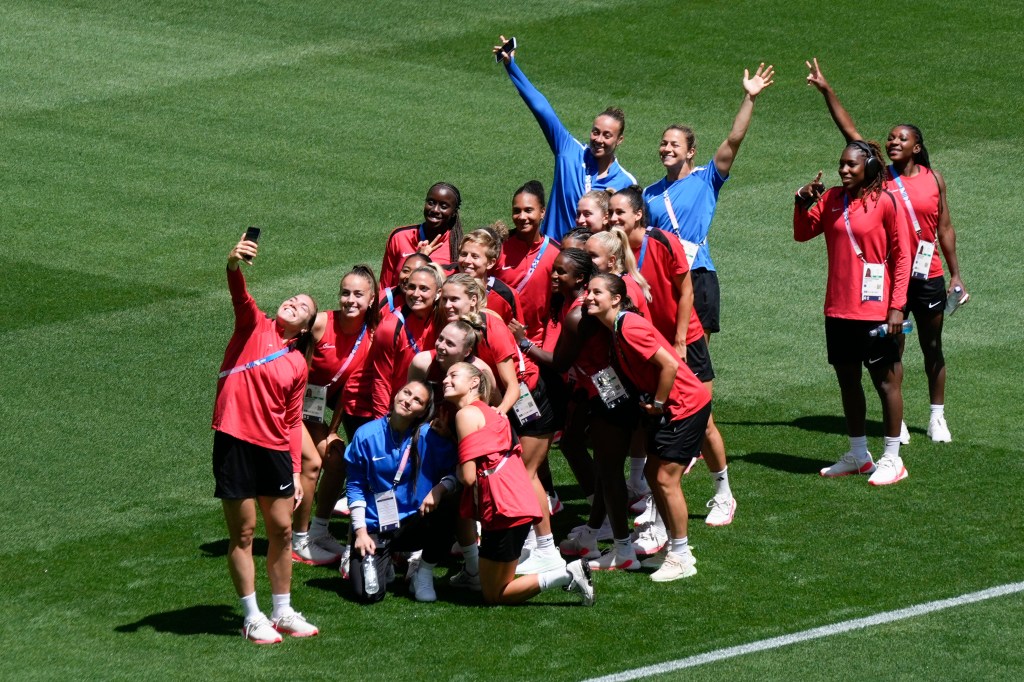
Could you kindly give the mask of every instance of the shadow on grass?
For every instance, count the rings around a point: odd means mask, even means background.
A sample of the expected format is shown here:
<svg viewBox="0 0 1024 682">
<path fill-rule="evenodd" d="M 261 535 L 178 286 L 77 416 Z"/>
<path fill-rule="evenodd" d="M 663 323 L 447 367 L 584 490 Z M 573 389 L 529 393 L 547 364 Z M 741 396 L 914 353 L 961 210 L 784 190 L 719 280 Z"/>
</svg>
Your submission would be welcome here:
<svg viewBox="0 0 1024 682">
<path fill-rule="evenodd" d="M 724 425 L 751 426 L 779 426 L 792 427 L 807 431 L 845 436 L 847 434 L 845 418 L 841 415 L 810 415 L 796 418 L 790 421 L 754 421 L 746 420 L 728 421 L 715 419 L 717 423 Z M 882 421 L 868 420 L 866 424 L 866 434 L 870 437 L 882 437 L 884 434 Z M 924 433 L 923 429 L 915 428 L 910 430 Z"/>
<path fill-rule="evenodd" d="M 228 539 L 224 539 L 202 544 L 199 548 L 207 558 L 211 558 L 226 557 L 228 549 Z M 255 538 L 253 541 L 253 556 L 266 556 L 268 548 L 268 541 L 264 538 Z"/>
<path fill-rule="evenodd" d="M 755 452 L 740 456 L 731 457 L 732 460 L 738 460 L 776 470 L 796 474 L 819 474 L 821 468 L 832 465 L 834 461 L 803 457 L 774 452 Z"/>
<path fill-rule="evenodd" d="M 133 623 L 118 626 L 114 628 L 116 632 L 132 634 L 147 627 L 157 632 L 185 635 L 193 635 L 238 636 L 241 621 L 234 607 L 221 604 L 222 605 L 201 605 L 149 615 Z"/>
<path fill-rule="evenodd" d="M 480 593 L 469 590 L 451 587 L 448 583 L 449 578 L 456 573 L 458 569 L 452 569 L 444 576 L 435 578 L 435 587 L 438 597 L 438 602 L 446 604 L 474 608 L 492 608 L 484 603 Z M 309 587 L 336 594 L 342 599 L 353 604 L 365 606 L 370 609 L 374 604 L 364 604 L 356 599 L 354 592 L 350 588 L 347 581 L 337 575 L 329 578 L 316 578 L 305 581 L 304 584 Z M 389 584 L 386 599 L 396 599 L 414 601 L 414 597 L 407 587 L 403 576 L 399 575 L 393 583 Z M 544 601 L 540 595 L 515 607 L 530 606 L 560 607 L 577 605 L 574 601 L 566 602 Z"/>
</svg>

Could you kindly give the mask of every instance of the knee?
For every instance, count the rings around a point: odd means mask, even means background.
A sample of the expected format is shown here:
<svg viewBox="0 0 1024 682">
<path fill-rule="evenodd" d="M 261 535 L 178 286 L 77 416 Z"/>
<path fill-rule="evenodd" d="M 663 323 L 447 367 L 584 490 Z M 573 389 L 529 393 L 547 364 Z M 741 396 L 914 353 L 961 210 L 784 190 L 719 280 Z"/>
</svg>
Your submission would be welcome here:
<svg viewBox="0 0 1024 682">
<path fill-rule="evenodd" d="M 250 551 L 252 546 L 255 530 L 255 526 L 245 526 L 237 529 L 231 529 L 230 536 L 230 544 L 245 551 Z"/>
</svg>

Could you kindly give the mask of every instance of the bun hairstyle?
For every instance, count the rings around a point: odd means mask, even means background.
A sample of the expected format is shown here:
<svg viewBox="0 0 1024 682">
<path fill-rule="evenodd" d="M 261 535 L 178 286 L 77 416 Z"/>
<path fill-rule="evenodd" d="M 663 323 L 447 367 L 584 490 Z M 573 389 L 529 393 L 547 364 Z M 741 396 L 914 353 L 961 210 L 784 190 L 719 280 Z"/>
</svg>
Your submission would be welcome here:
<svg viewBox="0 0 1024 682">
<path fill-rule="evenodd" d="M 455 196 L 455 201 L 454 212 L 448 226 L 450 233 L 449 238 L 450 262 L 457 262 L 459 245 L 463 236 L 463 231 L 460 214 L 461 202 L 461 194 L 458 188 L 450 183 L 441 181 L 434 184 L 428 189 L 427 196 L 435 189 L 443 189 L 448 191 Z"/>
<path fill-rule="evenodd" d="M 464 362 L 454 364 L 452 369 L 458 368 L 467 371 L 471 378 L 479 378 L 479 384 L 476 390 L 477 394 L 482 401 L 487 403 L 494 390 L 494 386 L 486 374 L 473 364 Z"/>
<path fill-rule="evenodd" d="M 608 116 L 619 122 L 620 126 L 619 136 L 625 135 L 626 123 L 625 114 L 621 108 L 615 107 L 608 107 L 597 116 Z"/>
<path fill-rule="evenodd" d="M 478 330 L 482 330 L 485 326 L 483 311 L 486 305 L 487 295 L 486 289 L 477 279 L 466 273 L 455 273 L 445 281 L 445 286 L 460 286 L 469 298 L 476 297 L 476 307 L 468 313 L 461 315 L 459 319 L 468 323 Z"/>
<path fill-rule="evenodd" d="M 865 156 L 864 171 L 864 182 L 863 186 L 864 194 L 877 200 L 884 189 L 883 185 L 885 177 L 883 171 L 884 166 L 881 160 L 881 149 L 878 143 L 874 141 L 854 140 L 849 142 L 846 148 L 858 150 Z M 864 207 L 865 213 L 868 209 L 866 201 Z"/>
<path fill-rule="evenodd" d="M 620 297 L 620 302 L 619 306 L 621 310 L 631 312 L 638 313 L 639 311 L 629 297 L 625 283 L 620 276 L 609 273 L 601 273 L 593 276 L 590 281 L 600 279 L 606 287 L 611 295 Z"/>
<path fill-rule="evenodd" d="M 350 276 L 357 276 L 363 278 L 369 285 L 371 299 L 364 318 L 364 322 L 371 334 L 378 326 L 380 319 L 379 294 L 379 288 L 377 279 L 373 271 L 368 265 L 362 264 L 354 265 L 350 271 L 343 276 L 339 285 L 339 293 L 345 279 Z"/>
<path fill-rule="evenodd" d="M 649 283 L 639 271 L 636 260 L 629 245 L 628 236 L 621 228 L 613 227 L 610 231 L 593 234 L 588 242 L 593 241 L 601 245 L 614 256 L 619 267 L 613 274 L 620 274 L 624 272 L 629 275 L 640 285 L 646 299 L 649 303 L 652 299 Z"/>
<path fill-rule="evenodd" d="M 502 244 L 508 236 L 508 228 L 501 220 L 475 230 L 463 237 L 458 247 L 460 252 L 466 243 L 473 243 L 482 247 L 488 259 L 496 262 L 500 256 Z"/>
<path fill-rule="evenodd" d="M 528 194 L 535 197 L 542 208 L 546 207 L 544 188 L 541 182 L 536 180 L 530 180 L 515 191 L 513 195 L 513 199 L 521 194 Z"/>
<path fill-rule="evenodd" d="M 592 235 L 589 228 L 584 227 L 575 228 L 565 235 L 562 239 L 562 245 L 564 251 L 565 244 L 571 240 L 580 242 L 585 244 Z"/>
<path fill-rule="evenodd" d="M 903 127 L 912 131 L 916 137 L 916 144 L 920 146 L 920 151 L 913 155 L 914 161 L 917 164 L 931 169 L 929 154 L 925 145 L 922 132 L 916 125 L 908 123 L 901 123 L 895 128 Z"/>
<path fill-rule="evenodd" d="M 446 326 L 452 327 L 464 333 L 465 337 L 464 345 L 468 350 L 469 355 L 473 353 L 481 335 L 480 330 L 470 322 L 460 317 L 460 319 L 450 322 Z"/>
<path fill-rule="evenodd" d="M 648 226 L 647 217 L 642 192 L 642 188 L 637 185 L 632 185 L 623 189 L 613 193 L 612 196 L 623 196 L 627 198 L 630 206 L 633 211 L 640 214 L 639 226 L 645 228 Z"/>
</svg>

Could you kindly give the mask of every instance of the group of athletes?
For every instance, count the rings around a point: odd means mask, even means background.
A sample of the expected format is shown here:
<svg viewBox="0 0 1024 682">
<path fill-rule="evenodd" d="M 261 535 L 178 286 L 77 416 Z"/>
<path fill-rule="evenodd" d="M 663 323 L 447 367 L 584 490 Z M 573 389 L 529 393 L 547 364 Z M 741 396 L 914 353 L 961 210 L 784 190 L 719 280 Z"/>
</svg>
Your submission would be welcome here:
<svg viewBox="0 0 1024 682">
<path fill-rule="evenodd" d="M 592 571 L 655 568 L 649 579 L 664 583 L 696 574 L 681 478 L 701 456 L 715 485 L 705 522 L 711 527 L 731 524 L 738 504 L 730 488 L 724 443 L 712 417 L 710 335 L 719 331 L 719 287 L 707 239 L 718 198 L 751 121 L 755 100 L 773 81 L 773 66 L 743 72 L 743 99 L 728 136 L 701 166 L 692 129 L 671 124 L 658 145 L 666 176 L 643 190 L 615 158 L 626 128 L 622 110 L 608 108 L 595 118 L 586 146 L 571 136 L 541 93 L 526 78 L 503 41 L 493 49 L 540 126 L 556 160 L 549 198 L 539 182 L 530 181 L 512 193 L 512 231 L 501 222 L 464 232 L 459 189 L 442 181 L 428 189 L 421 223 L 398 228 L 389 235 L 379 275 L 358 265 L 341 278 L 337 310 L 321 311 L 305 293 L 282 302 L 273 318 L 262 314 L 247 290 L 241 267 L 256 258 L 259 245 L 244 238 L 231 249 L 226 267 L 236 323 L 220 372 L 213 422 L 215 479 L 229 532 L 228 566 L 244 612 L 243 636 L 262 644 L 317 634 L 318 629 L 290 605 L 291 561 L 339 566 L 358 601 L 382 600 L 399 565 L 417 601 L 436 600 L 434 568 L 450 554 L 461 555 L 462 568 L 448 577 L 451 586 L 480 591 L 486 603 L 513 604 L 559 586 L 594 604 Z M 800 242 L 825 233 L 829 262 L 825 309 L 828 358 L 839 380 L 851 449 L 821 475 L 869 474 L 872 485 L 893 484 L 908 476 L 898 450 L 901 443 L 903 321 L 908 309 L 916 315 L 931 395 L 930 438 L 949 442 L 943 411 L 944 368 L 941 333 L 947 293 L 936 243 L 944 253 L 958 301 L 965 301 L 942 178 L 931 171 L 921 132 L 909 124 L 894 127 L 885 146 L 892 164 L 885 169 L 878 144 L 864 141 L 814 61 L 807 81 L 823 92 L 830 112 L 849 142 L 839 161 L 840 186 L 825 190 L 820 177 L 795 192 L 794 237 Z M 591 508 L 588 519 L 556 544 L 549 517 L 561 507 L 546 463 L 555 438 Z M 885 449 L 876 466 L 867 450 L 861 368 L 866 365 L 884 406 Z M 258 509 L 266 524 L 272 609 L 269 619 L 257 604 L 252 547 Z M 333 513 L 349 514 L 349 537 L 340 543 L 327 529 Z"/>
</svg>

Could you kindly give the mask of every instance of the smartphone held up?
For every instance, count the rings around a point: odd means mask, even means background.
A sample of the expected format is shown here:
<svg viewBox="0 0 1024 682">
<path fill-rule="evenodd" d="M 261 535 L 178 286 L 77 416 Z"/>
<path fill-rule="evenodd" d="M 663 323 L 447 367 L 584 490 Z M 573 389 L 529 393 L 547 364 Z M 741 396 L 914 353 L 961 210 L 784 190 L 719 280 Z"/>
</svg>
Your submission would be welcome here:
<svg viewBox="0 0 1024 682">
<path fill-rule="evenodd" d="M 258 243 L 260 238 L 261 230 L 259 227 L 249 226 L 243 238 L 244 241 L 248 241 L 254 243 Z M 252 263 L 252 256 L 243 256 L 243 260 L 249 263 Z"/>
</svg>

